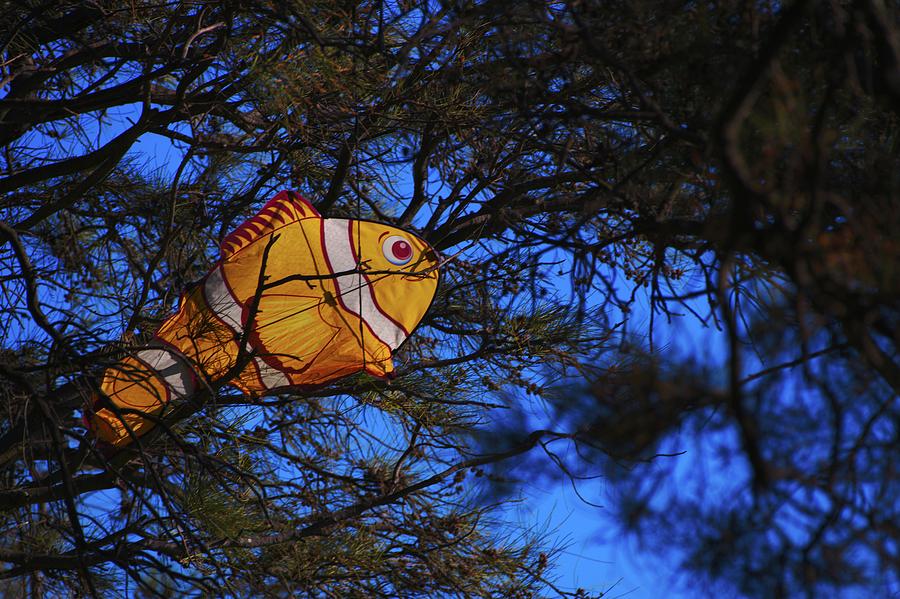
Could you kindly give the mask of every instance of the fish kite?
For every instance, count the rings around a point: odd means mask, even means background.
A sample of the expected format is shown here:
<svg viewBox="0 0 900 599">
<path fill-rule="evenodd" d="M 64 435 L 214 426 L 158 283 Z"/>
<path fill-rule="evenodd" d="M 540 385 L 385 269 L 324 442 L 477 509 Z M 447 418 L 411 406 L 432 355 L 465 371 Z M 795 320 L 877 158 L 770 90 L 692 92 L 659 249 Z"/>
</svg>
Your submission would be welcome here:
<svg viewBox="0 0 900 599">
<path fill-rule="evenodd" d="M 182 295 L 177 312 L 164 321 L 149 343 L 104 372 L 101 383 L 102 395 L 86 413 L 87 424 L 97 438 L 114 447 L 123 447 L 150 430 L 170 403 L 185 398 L 214 382 L 225 381 L 252 396 L 312 388 L 358 372 L 389 379 L 393 371 L 392 354 L 413 332 L 432 302 L 438 285 L 438 256 L 423 239 L 395 227 L 371 221 L 323 218 L 307 200 L 292 192 L 280 192 L 257 213 L 221 241 L 221 259 L 202 280 Z"/>
</svg>

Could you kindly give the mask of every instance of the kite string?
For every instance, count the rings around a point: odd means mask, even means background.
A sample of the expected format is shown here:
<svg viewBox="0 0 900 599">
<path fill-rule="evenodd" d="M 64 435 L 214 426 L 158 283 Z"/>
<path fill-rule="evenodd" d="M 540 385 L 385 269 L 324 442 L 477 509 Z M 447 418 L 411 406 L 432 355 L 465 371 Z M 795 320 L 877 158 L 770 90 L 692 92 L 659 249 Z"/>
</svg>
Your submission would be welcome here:
<svg viewBox="0 0 900 599">
<path fill-rule="evenodd" d="M 361 358 L 364 372 L 366 367 L 366 357 L 364 333 L 365 328 L 363 310 L 363 296 L 362 283 L 365 278 L 362 272 L 362 265 L 363 261 L 361 245 L 361 204 L 362 182 L 360 176 L 360 166 L 358 149 L 360 145 L 359 130 L 359 120 L 360 102 L 356 101 L 354 111 L 354 125 L 353 138 L 355 143 L 352 150 L 356 173 L 356 221 L 357 268 L 359 272 L 357 276 L 359 315 L 359 330 Z M 357 55 L 354 51 L 353 62 L 354 80 L 357 70 Z"/>
</svg>

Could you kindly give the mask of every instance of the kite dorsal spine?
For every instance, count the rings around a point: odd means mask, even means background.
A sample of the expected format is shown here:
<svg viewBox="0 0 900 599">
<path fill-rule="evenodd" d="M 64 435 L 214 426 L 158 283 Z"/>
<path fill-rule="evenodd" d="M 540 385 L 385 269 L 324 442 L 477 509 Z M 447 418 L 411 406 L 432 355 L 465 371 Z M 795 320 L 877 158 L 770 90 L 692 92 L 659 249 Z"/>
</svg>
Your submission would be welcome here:
<svg viewBox="0 0 900 599">
<path fill-rule="evenodd" d="M 280 228 L 308 218 L 322 218 L 309 201 L 294 192 L 282 191 L 266 203 L 256 215 L 246 221 L 239 227 L 222 239 L 220 246 L 222 258 L 227 259 L 262 237 L 267 235 Z"/>
</svg>

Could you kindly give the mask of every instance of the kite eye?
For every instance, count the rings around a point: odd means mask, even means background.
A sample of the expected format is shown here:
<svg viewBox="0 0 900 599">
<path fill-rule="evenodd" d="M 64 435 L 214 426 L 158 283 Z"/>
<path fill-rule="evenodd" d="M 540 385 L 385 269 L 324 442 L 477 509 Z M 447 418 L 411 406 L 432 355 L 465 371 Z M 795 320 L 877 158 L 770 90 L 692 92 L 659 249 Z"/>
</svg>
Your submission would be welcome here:
<svg viewBox="0 0 900 599">
<path fill-rule="evenodd" d="M 394 265 L 401 266 L 405 265 L 410 262 L 413 256 L 413 247 L 403 236 L 391 236 L 384 240 L 382 248 L 385 258 Z"/>
</svg>

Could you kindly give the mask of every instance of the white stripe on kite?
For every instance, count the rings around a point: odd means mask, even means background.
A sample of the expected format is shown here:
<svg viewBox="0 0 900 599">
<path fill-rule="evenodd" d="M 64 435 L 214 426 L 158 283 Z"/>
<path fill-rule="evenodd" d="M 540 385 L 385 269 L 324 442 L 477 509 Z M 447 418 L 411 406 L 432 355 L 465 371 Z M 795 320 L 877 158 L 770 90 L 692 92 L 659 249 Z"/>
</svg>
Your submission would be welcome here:
<svg viewBox="0 0 900 599">
<path fill-rule="evenodd" d="M 242 309 L 234 300 L 224 280 L 221 267 L 217 267 L 207 277 L 205 284 L 205 293 L 206 299 L 213 311 L 238 335 L 242 329 Z"/>
<path fill-rule="evenodd" d="M 239 336 L 242 330 L 242 317 L 243 311 L 240 305 L 233 298 L 224 280 L 221 268 L 216 268 L 208 276 L 205 283 L 205 293 L 207 301 L 214 312 L 224 322 Z M 253 360 L 259 372 L 260 379 L 267 389 L 271 389 L 289 386 L 291 382 L 284 374 L 257 356 Z M 246 347 L 247 351 L 254 352 L 249 342 Z"/>
<path fill-rule="evenodd" d="M 362 318 L 376 336 L 393 351 L 406 339 L 405 332 L 380 311 L 376 305 L 373 296 L 374 290 L 361 272 L 337 276 L 335 283 L 341 302 L 348 311 Z M 352 233 L 353 221 L 342 219 L 324 219 L 324 245 L 330 265 L 335 273 L 357 270 L 358 266 L 354 258 L 348 231 Z"/>
<path fill-rule="evenodd" d="M 258 369 L 261 380 L 268 390 L 290 386 L 291 382 L 283 373 L 270 365 L 261 358 L 255 357 L 254 362 Z"/>
<path fill-rule="evenodd" d="M 171 351 L 164 348 L 152 348 L 139 351 L 136 355 L 142 361 L 159 374 L 167 386 L 178 396 L 185 397 L 193 392 L 194 388 L 193 378 L 189 368 L 182 359 Z"/>
</svg>

